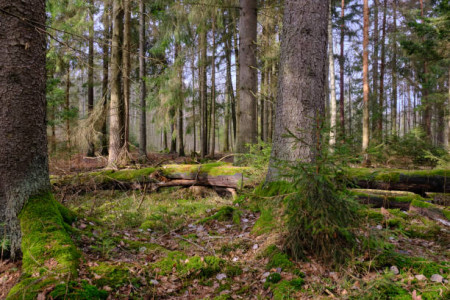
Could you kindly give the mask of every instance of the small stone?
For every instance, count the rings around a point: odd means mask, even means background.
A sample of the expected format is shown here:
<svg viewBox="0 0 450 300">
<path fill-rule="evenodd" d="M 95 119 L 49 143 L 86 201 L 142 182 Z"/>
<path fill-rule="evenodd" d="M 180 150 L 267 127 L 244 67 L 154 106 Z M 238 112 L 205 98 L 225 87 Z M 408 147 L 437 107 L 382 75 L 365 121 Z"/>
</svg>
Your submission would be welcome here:
<svg viewBox="0 0 450 300">
<path fill-rule="evenodd" d="M 139 232 L 143 232 L 143 229 L 138 229 Z"/>
<path fill-rule="evenodd" d="M 392 241 L 396 239 L 392 236 L 390 236 L 389 239 L 390 240 Z"/>
<path fill-rule="evenodd" d="M 392 266 L 391 265 L 390 270 L 394 275 L 398 275 L 400 273 L 398 267 L 396 266 Z"/>
<path fill-rule="evenodd" d="M 442 283 L 444 278 L 442 278 L 444 277 L 438 274 L 433 274 L 430 279 L 433 283 L 434 282 Z"/>
<path fill-rule="evenodd" d="M 235 256 L 232 260 L 233 262 L 237 262 L 239 259 L 236 257 Z"/>
<path fill-rule="evenodd" d="M 255 250 L 259 248 L 259 245 L 258 244 L 254 244 L 253 246 L 253 250 Z"/>
<path fill-rule="evenodd" d="M 160 283 L 156 280 L 152 279 L 151 281 L 150 279 L 150 283 L 153 285 L 157 285 Z"/>
<path fill-rule="evenodd" d="M 415 275 L 415 278 L 420 281 L 425 281 L 427 279 L 424 275 L 420 274 L 421 275 Z"/>
<path fill-rule="evenodd" d="M 246 218 L 245 218 L 241 220 L 243 221 L 242 222 L 246 223 L 250 221 Z"/>
<path fill-rule="evenodd" d="M 380 230 L 383 228 L 381 225 L 377 225 L 376 228 Z"/>
<path fill-rule="evenodd" d="M 276 272 L 279 273 L 281 273 L 282 269 L 283 268 L 278 267 L 277 269 L 276 267 Z"/>
<path fill-rule="evenodd" d="M 227 275 L 223 273 L 218 274 L 216 275 L 216 279 L 221 280 L 225 279 L 226 277 L 227 279 Z"/>
<path fill-rule="evenodd" d="M 143 253 L 144 252 L 148 249 L 147 248 L 143 246 L 144 247 L 140 247 L 139 250 L 139 252 Z"/>
<path fill-rule="evenodd" d="M 264 273 L 263 273 L 262 277 L 265 278 L 269 276 L 270 274 L 270 272 L 266 272 Z"/>
<path fill-rule="evenodd" d="M 84 223 L 81 223 L 79 226 L 80 229 L 84 229 L 88 226 Z"/>
</svg>

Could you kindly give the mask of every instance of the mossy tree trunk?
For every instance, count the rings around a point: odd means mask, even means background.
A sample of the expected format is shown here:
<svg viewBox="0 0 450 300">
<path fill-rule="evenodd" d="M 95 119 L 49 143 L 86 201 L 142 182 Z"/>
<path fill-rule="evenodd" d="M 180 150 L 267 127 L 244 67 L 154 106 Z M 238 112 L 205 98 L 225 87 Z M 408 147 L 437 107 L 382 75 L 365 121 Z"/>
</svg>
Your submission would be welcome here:
<svg viewBox="0 0 450 300">
<path fill-rule="evenodd" d="M 16 1 L 12 0 L 0 0 L 0 7 L 20 18 L 7 14 L 2 14 L 0 30 L 0 59 L 1 63 L 0 74 L 0 139 L 2 143 L 0 151 L 0 239 L 7 238 L 10 242 L 11 257 L 16 257 L 20 253 L 21 237 L 18 215 L 24 205 L 30 197 L 50 188 L 48 170 L 47 142 L 45 117 L 46 113 L 46 102 L 45 93 L 46 77 L 45 60 L 46 38 L 43 33 L 29 24 L 45 24 L 45 0 Z M 31 22 L 23 22 L 22 17 Z"/>
</svg>

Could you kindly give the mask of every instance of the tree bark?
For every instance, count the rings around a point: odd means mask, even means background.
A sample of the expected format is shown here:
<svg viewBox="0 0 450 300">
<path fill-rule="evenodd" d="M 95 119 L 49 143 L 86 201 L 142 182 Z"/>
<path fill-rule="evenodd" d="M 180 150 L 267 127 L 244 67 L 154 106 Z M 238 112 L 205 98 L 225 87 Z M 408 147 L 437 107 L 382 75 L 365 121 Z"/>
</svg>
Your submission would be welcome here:
<svg viewBox="0 0 450 300">
<path fill-rule="evenodd" d="M 378 101 L 379 79 L 379 66 L 378 64 L 379 58 L 379 7 L 380 5 L 379 0 L 374 0 L 373 4 L 374 10 L 374 18 L 373 47 L 373 53 L 372 58 L 373 62 L 372 73 L 372 80 L 373 82 L 371 99 L 372 121 L 372 135 L 374 138 L 378 138 L 376 131 L 378 123 L 379 113 Z"/>
<path fill-rule="evenodd" d="M 88 115 L 90 116 L 92 113 L 94 105 L 94 14 L 93 9 L 94 11 L 94 5 L 93 0 L 89 0 L 89 28 L 88 51 Z M 95 157 L 95 146 L 93 141 L 90 138 L 87 154 L 88 157 Z"/>
<path fill-rule="evenodd" d="M 393 38 L 393 47 L 392 70 L 392 96 L 391 117 L 392 129 L 391 134 L 395 136 L 397 133 L 397 75 L 398 71 L 397 70 L 397 0 L 393 0 L 393 33 L 394 31 Z"/>
<path fill-rule="evenodd" d="M 112 40 L 111 63 L 111 96 L 110 111 L 109 150 L 108 165 L 111 167 L 116 167 L 119 159 L 120 153 L 124 144 L 124 131 L 125 127 L 124 108 L 124 102 L 121 85 L 122 73 L 122 55 L 123 33 L 123 22 L 124 12 L 121 0 L 113 0 L 113 27 Z"/>
<path fill-rule="evenodd" d="M 130 122 L 130 85 L 131 63 L 131 49 L 130 45 L 131 33 L 131 26 L 130 22 L 131 16 L 131 0 L 123 0 L 124 10 L 124 22 L 123 45 L 123 86 L 124 108 L 124 116 L 125 120 L 124 125 L 124 135 L 123 150 L 129 152 L 129 144 Z"/>
<path fill-rule="evenodd" d="M 103 56 L 103 64 L 102 87 L 102 98 L 104 114 L 102 118 L 102 136 L 101 143 L 102 145 L 101 154 L 105 156 L 108 155 L 108 148 L 107 125 L 107 111 L 109 94 L 108 90 L 109 74 L 109 46 L 111 22 L 110 19 L 110 0 L 104 0 L 104 10 L 102 19 L 103 27 L 103 35 L 104 41 L 102 46 Z"/>
<path fill-rule="evenodd" d="M 369 90 L 368 67 L 368 53 L 369 31 L 369 11 L 368 0 L 364 0 L 364 12 L 363 41 L 363 126 L 362 147 L 362 151 L 365 156 L 365 162 L 368 163 L 367 151 L 369 144 Z"/>
<path fill-rule="evenodd" d="M 200 57 L 199 62 L 200 66 L 199 70 L 200 90 L 200 135 L 201 157 L 203 158 L 207 155 L 208 151 L 207 145 L 208 131 L 207 127 L 208 123 L 207 118 L 207 75 L 206 71 L 207 57 L 207 33 L 204 28 L 200 34 Z"/>
<path fill-rule="evenodd" d="M 215 146 L 216 132 L 216 94 L 215 92 L 216 88 L 215 84 L 216 76 L 216 66 L 215 61 L 216 57 L 215 53 L 216 49 L 216 39 L 215 35 L 216 33 L 215 26 L 216 20 L 213 14 L 212 21 L 212 47 L 211 70 L 211 104 L 212 102 L 211 109 L 211 133 L 210 156 L 214 159 L 215 150 L 216 144 Z"/>
<path fill-rule="evenodd" d="M 329 8 L 328 31 L 328 51 L 329 69 L 330 91 L 330 133 L 329 146 L 330 152 L 334 152 L 334 148 L 336 143 L 336 92 L 335 73 L 335 69 L 333 48 L 333 44 L 332 17 L 332 4 L 330 0 Z M 342 74 L 341 77 L 342 80 Z M 341 92 L 342 95 L 342 89 Z"/>
<path fill-rule="evenodd" d="M 146 119 L 146 94 L 145 71 L 146 66 L 145 61 L 146 52 L 145 27 L 145 0 L 140 0 L 139 3 L 139 67 L 140 89 L 140 122 L 139 137 L 140 135 L 139 144 L 139 154 L 142 159 L 147 160 L 147 137 L 146 130 L 147 132 Z"/>
<path fill-rule="evenodd" d="M 384 100 L 384 83 L 385 69 L 386 53 L 385 49 L 386 47 L 385 43 L 386 33 L 386 28 L 387 6 L 387 0 L 384 0 L 383 13 L 382 29 L 381 48 L 381 58 L 380 79 L 380 83 L 379 102 L 379 106 L 378 111 L 379 109 L 378 124 L 377 129 L 378 133 L 377 135 L 380 142 L 382 141 L 383 125 Z"/>
<path fill-rule="evenodd" d="M 239 56 L 240 78 L 239 86 L 240 96 L 238 104 L 238 127 L 236 141 L 236 152 L 240 153 L 244 153 L 248 151 L 247 144 L 256 144 L 258 134 L 257 113 L 257 101 L 256 97 L 257 91 L 257 82 L 258 78 L 257 73 L 256 49 L 257 37 L 257 0 L 240 0 L 240 9 L 239 38 Z M 234 158 L 239 160 L 238 155 Z"/>
<path fill-rule="evenodd" d="M 341 21 L 340 44 L 340 57 L 339 61 L 340 69 L 340 112 L 341 138 L 344 142 L 346 136 L 345 123 L 345 99 L 344 95 L 345 95 L 344 81 L 345 77 L 344 73 L 345 63 L 344 51 L 345 35 L 345 0 L 341 0 Z"/>
<path fill-rule="evenodd" d="M 313 0 L 298 1 L 294 0 L 287 0 L 285 4 L 281 42 L 280 77 L 278 85 L 278 93 L 276 107 L 275 129 L 270 165 L 266 180 L 270 182 L 278 179 L 279 171 L 276 164 L 277 160 L 292 162 L 299 160 L 305 162 L 314 163 L 320 154 L 321 128 L 325 111 L 325 99 L 327 52 L 329 4 L 328 0 L 318 2 Z M 289 132 L 295 134 L 297 138 L 285 137 Z"/>
<path fill-rule="evenodd" d="M 1 15 L 0 38 L 0 138 L 2 142 L 0 149 L 0 234 L 2 240 L 5 236 L 10 242 L 10 255 L 14 260 L 20 253 L 21 233 L 18 215 L 29 198 L 50 189 L 48 169 L 46 122 L 46 38 L 43 25 L 46 21 L 44 0 L 15 1 L 11 0 L 0 0 L 0 8 L 21 18 L 4 13 Z"/>
<path fill-rule="evenodd" d="M 65 99 L 66 121 L 65 119 L 66 131 L 66 142 L 67 150 L 70 151 L 71 147 L 71 136 L 70 117 L 70 113 L 69 115 L 70 109 L 70 89 L 71 85 L 70 76 L 70 60 L 67 64 L 66 80 Z"/>
</svg>

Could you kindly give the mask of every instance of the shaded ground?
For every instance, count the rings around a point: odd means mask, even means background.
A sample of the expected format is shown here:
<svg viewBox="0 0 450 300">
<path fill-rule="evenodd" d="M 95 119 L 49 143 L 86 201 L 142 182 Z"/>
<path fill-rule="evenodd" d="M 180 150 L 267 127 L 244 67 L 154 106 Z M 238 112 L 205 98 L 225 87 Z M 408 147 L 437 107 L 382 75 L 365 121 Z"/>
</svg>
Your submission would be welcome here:
<svg viewBox="0 0 450 300">
<path fill-rule="evenodd" d="M 52 284 L 39 294 L 40 299 L 146 299 L 377 299 L 411 299 L 414 292 L 424 299 L 445 299 L 449 297 L 450 251 L 450 228 L 415 213 L 381 209 L 364 209 L 365 221 L 361 226 L 361 245 L 367 250 L 362 254 L 349 258 L 349 264 L 345 268 L 333 269 L 328 265 L 321 264 L 308 257 L 300 262 L 291 261 L 281 250 L 280 216 L 269 213 L 262 216 L 260 203 L 244 192 L 237 198 L 221 197 L 208 188 L 186 188 L 166 188 L 154 193 L 139 191 L 92 191 L 84 194 L 56 195 L 57 199 L 80 216 L 68 230 L 82 254 L 79 276 L 61 284 Z M 0 266 L 0 300 L 20 277 L 20 265 L 4 262 Z M 73 173 L 94 169 L 102 165 L 100 159 L 93 160 L 80 157 L 77 167 L 57 174 Z M 174 162 L 170 156 L 158 157 L 160 164 Z M 56 162 L 52 168 L 58 170 Z"/>
</svg>

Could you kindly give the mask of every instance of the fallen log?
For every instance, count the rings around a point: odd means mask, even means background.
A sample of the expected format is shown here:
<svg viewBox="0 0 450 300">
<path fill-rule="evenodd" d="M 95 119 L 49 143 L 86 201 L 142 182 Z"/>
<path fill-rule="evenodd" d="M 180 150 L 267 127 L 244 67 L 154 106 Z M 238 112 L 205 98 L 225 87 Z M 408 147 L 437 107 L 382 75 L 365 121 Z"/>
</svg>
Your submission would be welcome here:
<svg viewBox="0 0 450 300">
<path fill-rule="evenodd" d="M 352 185 L 360 188 L 386 190 L 409 191 L 425 197 L 427 192 L 444 193 L 450 192 L 450 170 L 416 170 L 418 171 L 379 169 L 356 168 L 346 170 Z"/>
<path fill-rule="evenodd" d="M 361 204 L 366 204 L 374 208 L 397 209 L 404 211 L 408 211 L 426 217 L 446 226 L 450 226 L 450 211 L 433 204 L 418 195 L 397 196 L 381 195 L 380 191 L 376 191 L 364 190 L 366 191 L 356 190 L 351 193 L 356 196 L 358 200 Z"/>
<path fill-rule="evenodd" d="M 56 177 L 52 178 L 52 183 L 53 187 L 56 192 L 71 193 L 82 193 L 97 190 L 110 190 L 114 189 L 118 190 L 143 189 L 149 186 L 149 191 L 158 189 L 162 187 L 179 186 L 206 186 L 221 189 L 239 189 L 246 185 L 248 180 L 242 173 L 249 168 L 241 167 L 235 167 L 229 164 L 221 163 L 211 163 L 213 164 L 195 165 L 171 165 L 163 166 L 157 169 L 153 168 L 114 170 L 105 170 L 61 177 Z"/>
</svg>

